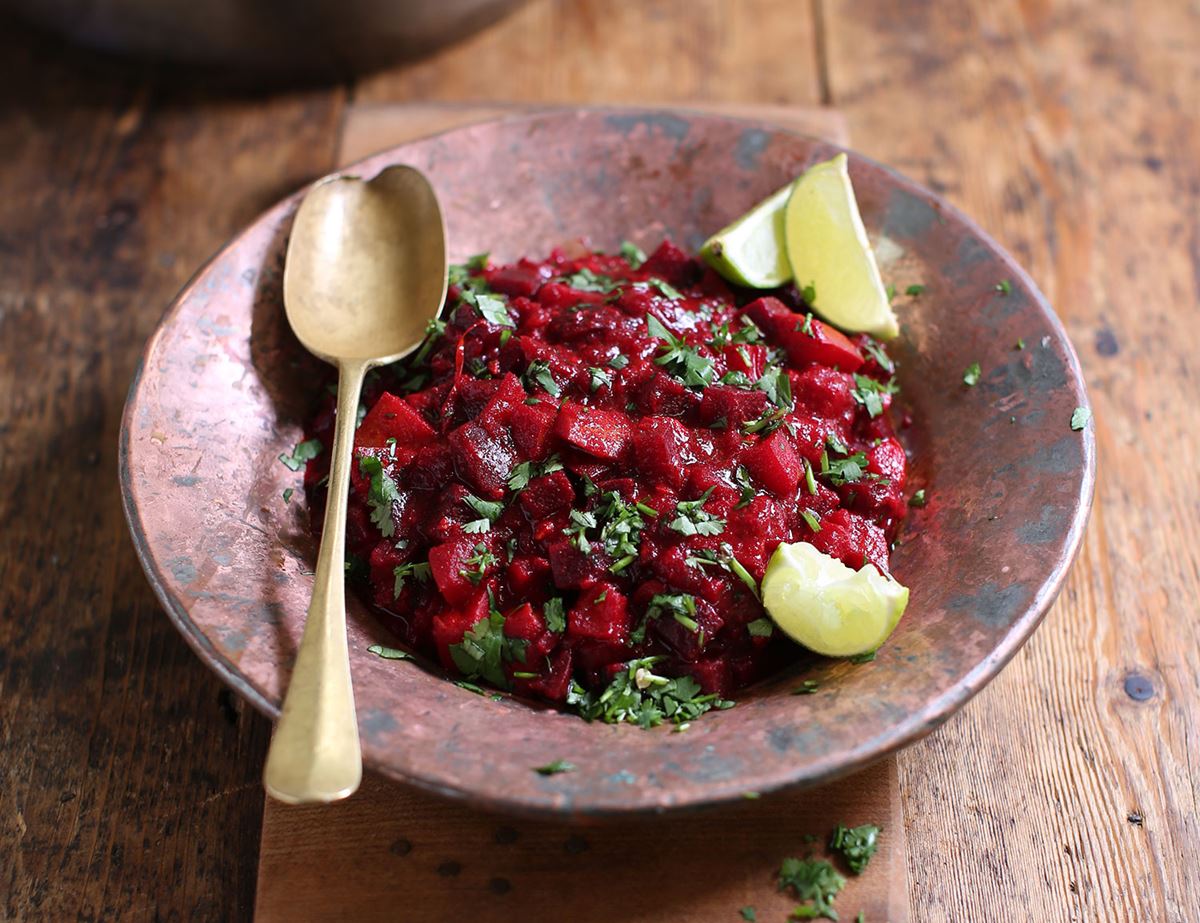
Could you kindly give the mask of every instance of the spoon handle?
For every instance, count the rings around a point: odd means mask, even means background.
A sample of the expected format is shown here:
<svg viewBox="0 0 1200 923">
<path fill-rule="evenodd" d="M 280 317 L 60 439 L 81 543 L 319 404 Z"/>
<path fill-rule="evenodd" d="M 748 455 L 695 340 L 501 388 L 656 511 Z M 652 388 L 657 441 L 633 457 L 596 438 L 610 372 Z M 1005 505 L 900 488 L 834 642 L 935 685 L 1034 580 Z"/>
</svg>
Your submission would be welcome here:
<svg viewBox="0 0 1200 923">
<path fill-rule="evenodd" d="M 360 746 L 348 655 L 344 585 L 346 509 L 353 441 L 359 397 L 367 364 L 349 362 L 340 364 L 336 424 L 323 533 L 314 580 L 314 588 L 299 649 L 281 714 L 270 746 L 264 772 L 264 786 L 271 796 L 286 803 L 328 802 L 347 797 L 359 787 L 362 771 Z"/>
</svg>

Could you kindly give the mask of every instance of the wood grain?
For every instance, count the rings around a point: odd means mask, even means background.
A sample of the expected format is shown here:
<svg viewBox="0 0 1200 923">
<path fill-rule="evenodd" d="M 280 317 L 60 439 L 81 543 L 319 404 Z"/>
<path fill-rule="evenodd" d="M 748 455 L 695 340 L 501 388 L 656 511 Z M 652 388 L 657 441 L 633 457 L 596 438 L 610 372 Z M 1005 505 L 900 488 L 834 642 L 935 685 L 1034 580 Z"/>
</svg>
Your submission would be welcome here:
<svg viewBox="0 0 1200 923">
<path fill-rule="evenodd" d="M 1095 511 L 1080 560 L 1045 624 L 1002 677 L 938 734 L 900 756 L 913 906 L 923 920 L 994 919 L 999 907 L 1013 920 L 1200 920 L 1200 621 L 1197 617 L 1200 441 L 1196 436 L 1200 332 L 1194 316 L 1200 292 L 1200 117 L 1200 7 L 1167 3 L 1002 2 L 947 4 L 872 2 L 824 4 L 831 99 L 848 113 L 857 145 L 946 193 L 1016 252 L 1055 304 L 1078 348 L 1091 389 L 1101 461 Z"/>
<path fill-rule="evenodd" d="M 155 70 L 85 56 L 11 25 L 0 30 L 0 475 L 0 812 L 0 920 L 237 919 L 250 914 L 261 802 L 259 777 L 268 731 L 266 722 L 245 710 L 186 647 L 150 593 L 130 544 L 117 491 L 116 448 L 120 412 L 143 342 L 175 291 L 229 234 L 275 196 L 328 167 L 339 108 L 337 93 L 298 94 L 271 99 L 220 99 L 182 84 L 170 90 Z"/>
<path fill-rule="evenodd" d="M 845 921 L 863 911 L 867 920 L 901 922 L 908 919 L 903 867 L 904 841 L 893 759 L 865 772 L 820 790 L 788 794 L 719 811 L 655 817 L 591 826 L 497 818 L 368 775 L 360 792 L 347 801 L 328 807 L 291 807 L 269 802 L 265 812 L 256 919 L 260 923 L 337 919 L 418 923 L 469 920 L 478 923 L 559 919 L 576 923 L 661 923 L 718 923 L 740 919 L 739 908 L 753 905 L 760 921 L 784 920 L 797 901 L 777 891 L 777 871 L 785 856 L 825 855 L 822 843 L 837 823 L 883 825 L 879 850 L 861 876 L 851 876 L 835 903 Z M 806 833 L 822 841 L 806 843 Z"/>
</svg>

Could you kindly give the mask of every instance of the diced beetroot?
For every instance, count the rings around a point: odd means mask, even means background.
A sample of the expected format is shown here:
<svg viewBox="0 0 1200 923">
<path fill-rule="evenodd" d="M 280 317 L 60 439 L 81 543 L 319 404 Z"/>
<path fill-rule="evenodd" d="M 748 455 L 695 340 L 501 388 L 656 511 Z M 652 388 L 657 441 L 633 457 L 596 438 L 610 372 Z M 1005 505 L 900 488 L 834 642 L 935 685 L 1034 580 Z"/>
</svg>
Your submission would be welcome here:
<svg viewBox="0 0 1200 923">
<path fill-rule="evenodd" d="M 902 519 L 907 509 L 907 502 L 904 496 L 906 459 L 903 447 L 893 438 L 888 438 L 867 449 L 868 471 L 878 477 L 861 479 L 839 488 L 847 507 L 880 519 L 885 526 L 892 520 Z"/>
<path fill-rule="evenodd" d="M 494 437 L 476 423 L 468 421 L 451 432 L 448 437 L 456 472 L 477 490 L 481 497 L 498 500 L 503 497 L 516 455 L 510 439 L 506 436 Z"/>
<path fill-rule="evenodd" d="M 856 407 L 852 393 L 855 384 L 852 375 L 829 368 L 814 365 L 797 374 L 793 380 L 793 394 L 799 406 L 804 407 L 809 414 L 828 420 L 847 420 L 851 418 Z"/>
<path fill-rule="evenodd" d="M 523 259 L 520 263 L 490 268 L 484 274 L 490 288 L 494 291 L 511 296 L 533 296 L 544 281 L 551 276 L 549 268 Z"/>
<path fill-rule="evenodd" d="M 471 597 L 465 600 L 462 606 L 441 613 L 433 617 L 431 626 L 434 643 L 440 660 L 445 668 L 458 673 L 449 650 L 450 645 L 461 643 L 464 634 L 488 614 L 488 604 L 486 593 L 478 592 Z"/>
<path fill-rule="evenodd" d="M 511 611 L 505 616 L 504 631 L 505 636 L 527 642 L 525 648 L 525 657 L 522 662 L 519 657 L 517 661 L 525 664 L 529 671 L 536 671 L 540 666 L 543 658 L 558 642 L 558 636 L 548 631 L 541 613 L 528 603 L 524 603 Z"/>
<path fill-rule="evenodd" d="M 682 484 L 686 473 L 685 453 L 688 445 L 688 432 L 686 427 L 675 418 L 663 416 L 651 416 L 642 419 L 634 433 L 633 444 L 633 457 L 639 471 L 661 482 L 677 488 Z"/>
<path fill-rule="evenodd" d="M 786 350 L 790 361 L 797 365 L 816 363 L 837 367 L 846 372 L 857 371 L 863 364 L 863 357 L 855 345 L 844 334 L 814 317 L 807 324 L 805 316 L 794 312 L 779 300 L 767 295 L 750 303 L 742 310 L 775 342 Z"/>
<path fill-rule="evenodd" d="M 527 396 L 518 377 L 510 372 L 505 374 L 487 404 L 479 414 L 478 423 L 492 436 L 497 439 L 509 430 L 512 414 L 517 406 L 522 406 Z"/>
<path fill-rule="evenodd" d="M 568 401 L 562 405 L 555 426 L 555 433 L 565 441 L 594 456 L 612 461 L 620 457 L 631 437 L 631 426 L 629 418 L 624 414 L 612 411 L 593 409 Z"/>
<path fill-rule="evenodd" d="M 544 460 L 550 453 L 553 431 L 559 407 L 548 400 L 540 400 L 537 404 L 520 403 L 513 408 L 510 420 L 512 437 L 518 451 L 523 458 L 538 461 Z"/>
<path fill-rule="evenodd" d="M 697 264 L 686 252 L 668 240 L 664 240 L 662 244 L 650 255 L 641 268 L 644 273 L 664 280 L 675 286 L 687 285 L 699 275 Z"/>
<path fill-rule="evenodd" d="M 719 428 L 737 430 L 746 422 L 760 417 L 768 408 L 769 401 L 766 394 L 759 390 L 749 390 L 721 385 L 711 385 L 704 390 L 699 410 L 699 418 L 706 426 L 713 427 L 719 424 L 724 424 Z"/>
<path fill-rule="evenodd" d="M 561 589 L 581 589 L 593 584 L 602 578 L 611 562 L 608 557 L 593 549 L 591 554 L 585 555 L 572 545 L 563 537 L 546 542 L 555 586 Z"/>
<path fill-rule="evenodd" d="M 815 547 L 855 569 L 861 568 L 865 559 L 873 564 L 885 574 L 889 573 L 888 566 L 888 543 L 885 531 L 869 520 L 853 512 L 843 509 L 837 509 L 828 514 L 821 522 L 822 529 L 809 539 Z"/>
<path fill-rule="evenodd" d="M 630 625 L 630 619 L 626 597 L 615 586 L 607 583 L 599 583 L 585 590 L 568 614 L 567 635 L 573 639 L 588 639 L 620 644 L 627 642 Z"/>
<path fill-rule="evenodd" d="M 691 666 L 689 673 L 698 683 L 705 694 L 715 694 L 722 697 L 726 696 L 734 689 L 731 681 L 729 664 L 724 657 L 717 657 L 696 663 Z"/>
<path fill-rule="evenodd" d="M 697 567 L 686 562 L 692 553 L 683 547 L 678 545 L 665 550 L 655 558 L 653 567 L 663 581 L 676 590 L 681 590 L 707 600 L 714 600 L 720 598 L 725 571 L 717 569 Z"/>
<path fill-rule="evenodd" d="M 758 380 L 766 370 L 768 350 L 764 344 L 728 344 L 723 349 L 723 355 L 729 370 L 743 373 L 753 382 Z"/>
<path fill-rule="evenodd" d="M 752 475 L 769 490 L 780 496 L 788 496 L 794 492 L 803 473 L 803 465 L 785 429 L 781 427 L 745 451 L 743 462 Z"/>
<path fill-rule="evenodd" d="M 530 692 L 538 694 L 551 701 L 560 702 L 565 699 L 571 683 L 572 677 L 573 653 L 571 648 L 563 646 L 551 655 L 547 672 L 537 680 L 531 680 L 529 684 Z"/>
<path fill-rule="evenodd" d="M 525 555 L 515 557 L 508 567 L 508 581 L 514 595 L 519 598 L 529 599 L 540 603 L 548 594 L 548 590 L 554 589 L 551 585 L 551 568 L 547 558 Z"/>
<path fill-rule="evenodd" d="M 474 594 L 480 584 L 472 581 L 468 575 L 479 571 L 479 565 L 467 563 L 478 554 L 476 547 L 482 543 L 486 549 L 486 543 L 479 542 L 479 536 L 470 535 L 434 546 L 429 550 L 428 559 L 433 577 L 439 591 L 452 606 L 459 606 Z"/>
<path fill-rule="evenodd" d="M 439 490 L 448 483 L 453 475 L 454 469 L 452 454 L 448 445 L 444 443 L 432 443 L 417 450 L 408 469 L 406 483 L 415 489 L 426 490 Z"/>
<path fill-rule="evenodd" d="M 406 448 L 415 448 L 435 439 L 435 431 L 405 400 L 385 391 L 368 413 L 355 433 L 355 447 L 386 447 L 390 438 L 398 445 Z"/>
<path fill-rule="evenodd" d="M 653 375 L 639 388 L 635 397 L 635 403 L 642 414 L 682 417 L 699 404 L 701 397 L 698 393 L 686 387 L 682 383 L 660 371 Z"/>
<path fill-rule="evenodd" d="M 553 512 L 570 505 L 574 498 L 574 488 L 564 471 L 556 471 L 546 475 L 534 478 L 520 494 L 520 505 L 531 518 L 535 520 L 544 518 Z"/>
</svg>

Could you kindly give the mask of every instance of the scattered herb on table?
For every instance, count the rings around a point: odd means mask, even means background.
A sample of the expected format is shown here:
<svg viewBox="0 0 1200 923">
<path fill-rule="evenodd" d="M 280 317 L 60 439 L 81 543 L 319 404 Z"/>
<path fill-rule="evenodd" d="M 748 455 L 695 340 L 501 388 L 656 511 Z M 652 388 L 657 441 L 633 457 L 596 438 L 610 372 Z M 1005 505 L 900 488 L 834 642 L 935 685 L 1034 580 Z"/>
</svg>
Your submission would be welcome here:
<svg viewBox="0 0 1200 923">
<path fill-rule="evenodd" d="M 819 687 L 818 681 L 811 679 L 803 680 L 800 686 L 791 691 L 791 695 L 807 695 L 814 694 L 818 691 Z"/>
<path fill-rule="evenodd" d="M 748 921 L 748 923 L 756 923 L 757 919 L 756 909 L 752 906 L 748 905 L 740 908 L 739 913 L 744 921 Z"/>
<path fill-rule="evenodd" d="M 851 829 L 839 824 L 835 830 L 829 842 L 830 849 L 841 853 L 851 871 L 856 875 L 861 874 L 878 848 L 878 838 L 882 828 L 869 823 Z"/>
<path fill-rule="evenodd" d="M 378 644 L 374 644 L 366 648 L 368 652 L 376 655 L 383 659 L 392 660 L 412 660 L 413 656 L 406 651 L 391 647 Z"/>
<path fill-rule="evenodd" d="M 855 655 L 848 658 L 849 662 L 856 665 L 859 665 L 872 662 L 876 659 L 877 651 L 872 650 L 864 653 Z"/>
<path fill-rule="evenodd" d="M 995 285 L 995 290 L 1005 296 L 1009 295 L 1012 290 L 1012 286 L 1010 280 L 1004 279 Z"/>
<path fill-rule="evenodd" d="M 549 776 L 574 771 L 576 768 L 575 764 L 563 759 L 557 759 L 549 763 L 542 766 L 534 767 L 534 771 L 543 776 Z"/>
<path fill-rule="evenodd" d="M 979 382 L 981 375 L 981 367 L 979 362 L 974 362 L 965 370 L 962 379 L 964 383 L 969 387 L 973 387 Z"/>
<path fill-rule="evenodd" d="M 285 503 L 290 503 L 290 500 L 294 493 L 294 489 L 290 487 L 283 490 L 282 497 Z"/>
<path fill-rule="evenodd" d="M 911 284 L 905 289 L 906 295 L 913 297 L 919 297 L 925 290 L 926 286 L 922 284 Z"/>
<path fill-rule="evenodd" d="M 908 506 L 915 508 L 922 508 L 926 506 L 927 502 L 927 494 L 925 488 L 919 488 L 912 496 L 909 500 Z"/>
<path fill-rule="evenodd" d="M 792 892 L 802 903 L 792 911 L 791 919 L 814 919 L 818 917 L 834 920 L 839 919 L 832 903 L 847 881 L 827 860 L 801 859 L 790 857 L 784 860 L 779 871 L 779 890 Z"/>
</svg>

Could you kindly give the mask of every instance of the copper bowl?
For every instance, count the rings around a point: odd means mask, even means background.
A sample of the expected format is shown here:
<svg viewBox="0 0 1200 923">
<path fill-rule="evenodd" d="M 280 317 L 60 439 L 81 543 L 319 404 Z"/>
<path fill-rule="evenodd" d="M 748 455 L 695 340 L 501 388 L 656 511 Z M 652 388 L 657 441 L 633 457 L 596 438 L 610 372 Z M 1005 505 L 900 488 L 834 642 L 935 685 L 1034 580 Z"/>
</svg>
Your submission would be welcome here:
<svg viewBox="0 0 1200 923">
<path fill-rule="evenodd" d="M 390 639 L 356 599 L 351 603 L 350 642 L 365 762 L 385 775 L 490 808 L 527 813 L 610 814 L 716 803 L 844 775 L 929 733 L 996 674 L 1032 632 L 1056 595 L 1080 543 L 1092 495 L 1095 451 L 1091 430 L 1071 431 L 1072 411 L 1087 402 L 1077 359 L 1058 319 L 1023 269 L 971 221 L 922 187 L 852 152 L 849 161 L 860 205 L 891 282 L 926 286 L 921 297 L 900 301 L 903 334 L 896 344 L 903 400 L 912 411 L 913 486 L 927 485 L 929 505 L 913 512 L 893 559 L 894 572 L 913 590 L 907 615 L 873 663 L 810 660 L 737 696 L 737 708 L 703 716 L 685 733 L 586 723 L 575 716 L 509 698 L 480 697 L 447 681 L 434 667 L 379 659 L 367 647 Z M 312 401 L 313 363 L 286 329 L 280 294 L 282 254 L 300 191 L 266 212 L 214 257 L 183 290 L 150 340 L 126 407 L 120 447 L 121 482 L 128 521 L 143 565 L 169 616 L 199 655 L 245 698 L 273 718 L 288 679 L 310 590 L 314 550 L 301 491 L 287 504 L 281 494 L 301 480 L 276 460 L 297 441 Z M 676 112 L 591 109 L 553 112 L 480 124 L 401 146 L 357 164 L 352 171 L 369 176 L 390 163 L 406 162 L 428 172 L 443 201 L 454 259 L 488 249 L 500 259 L 540 253 L 577 234 L 606 249 L 629 237 L 646 247 L 668 235 L 689 247 L 837 147 L 764 124 Z M 544 778 L 531 767 L 568 759 L 578 770 Z M 963 370 L 977 360 L 984 372 L 976 388 L 963 386 Z M 819 684 L 814 695 L 791 696 L 800 675 Z"/>
</svg>

